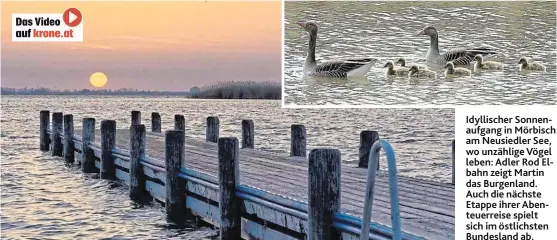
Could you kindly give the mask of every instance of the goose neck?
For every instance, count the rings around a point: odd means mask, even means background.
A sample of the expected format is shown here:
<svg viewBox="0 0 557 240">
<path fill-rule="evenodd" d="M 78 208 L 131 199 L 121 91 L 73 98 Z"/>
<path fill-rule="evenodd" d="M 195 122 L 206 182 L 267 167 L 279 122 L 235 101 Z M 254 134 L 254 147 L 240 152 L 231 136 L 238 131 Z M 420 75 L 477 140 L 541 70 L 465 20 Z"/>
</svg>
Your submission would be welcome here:
<svg viewBox="0 0 557 240">
<path fill-rule="evenodd" d="M 429 50 L 431 53 L 432 54 L 439 55 L 438 38 L 438 37 L 437 33 L 430 35 L 430 45 Z"/>
<path fill-rule="evenodd" d="M 317 36 L 317 32 L 311 32 L 309 35 L 308 56 L 307 54 L 306 63 L 307 64 L 315 64 L 316 60 L 315 61 L 316 42 Z"/>
</svg>

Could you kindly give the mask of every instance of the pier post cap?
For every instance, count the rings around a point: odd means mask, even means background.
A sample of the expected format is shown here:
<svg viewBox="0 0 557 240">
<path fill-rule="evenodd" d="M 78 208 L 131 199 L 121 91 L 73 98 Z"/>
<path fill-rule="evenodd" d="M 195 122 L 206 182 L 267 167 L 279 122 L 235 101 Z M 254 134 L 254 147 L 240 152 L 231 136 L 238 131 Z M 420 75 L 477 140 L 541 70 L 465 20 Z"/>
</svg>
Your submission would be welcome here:
<svg viewBox="0 0 557 240">
<path fill-rule="evenodd" d="M 253 120 L 249 119 L 243 119 L 241 123 L 243 124 L 241 125 L 247 124 L 245 125 L 249 124 L 253 125 Z"/>
<path fill-rule="evenodd" d="M 116 121 L 114 120 L 102 120 L 101 123 L 101 128 L 105 127 L 109 127 L 116 126 Z"/>
<path fill-rule="evenodd" d="M 210 121 L 218 123 L 219 122 L 219 118 L 216 116 L 209 116 L 205 119 L 209 122 Z"/>
<path fill-rule="evenodd" d="M 63 113 L 61 112 L 53 112 L 52 115 L 53 118 L 57 118 L 61 119 L 63 117 Z"/>
<path fill-rule="evenodd" d="M 64 115 L 63 116 L 64 120 L 69 120 L 73 119 L 73 115 L 71 114 L 66 114 Z"/>
<path fill-rule="evenodd" d="M 166 132 L 165 130 L 165 135 L 166 139 L 178 139 L 179 137 L 181 140 L 184 135 L 185 134 L 184 131 L 180 130 L 167 130 Z"/>
<path fill-rule="evenodd" d="M 237 144 L 238 144 L 238 138 L 236 137 L 219 137 L 217 141 L 217 144 L 220 145 Z"/>
<path fill-rule="evenodd" d="M 366 137 L 378 136 L 379 135 L 378 131 L 370 130 L 364 130 L 360 132 L 360 136 L 361 138 Z"/>
<path fill-rule="evenodd" d="M 136 131 L 145 131 L 146 128 L 144 124 L 135 124 L 137 125 L 133 125 L 132 124 L 131 129 L 134 129 Z"/>
<path fill-rule="evenodd" d="M 41 116 L 43 114 L 48 114 L 51 112 L 48 110 L 41 110 L 40 112 Z"/>
<path fill-rule="evenodd" d="M 309 156 L 310 165 L 312 161 L 324 161 L 322 160 L 331 161 L 335 161 L 340 160 L 341 156 L 341 153 L 339 149 L 325 148 L 319 148 L 315 149 L 311 149 Z"/>
</svg>

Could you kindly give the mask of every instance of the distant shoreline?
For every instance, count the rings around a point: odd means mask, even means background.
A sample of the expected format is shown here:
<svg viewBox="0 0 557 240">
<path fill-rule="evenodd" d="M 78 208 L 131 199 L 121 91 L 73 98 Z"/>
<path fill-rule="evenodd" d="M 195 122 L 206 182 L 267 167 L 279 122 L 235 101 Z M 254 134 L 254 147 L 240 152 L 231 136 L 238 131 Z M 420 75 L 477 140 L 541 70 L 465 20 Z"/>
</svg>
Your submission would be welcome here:
<svg viewBox="0 0 557 240">
<path fill-rule="evenodd" d="M 280 100 L 282 97 L 281 87 L 280 83 L 266 82 L 233 81 L 231 82 L 223 82 L 201 88 L 193 87 L 188 91 L 153 91 L 130 89 L 104 90 L 92 90 L 88 89 L 72 90 L 56 90 L 45 88 L 9 88 L 1 87 L 0 95 L 13 96 L 137 96 L 180 97 L 196 99 L 248 99 L 271 100 Z"/>
</svg>

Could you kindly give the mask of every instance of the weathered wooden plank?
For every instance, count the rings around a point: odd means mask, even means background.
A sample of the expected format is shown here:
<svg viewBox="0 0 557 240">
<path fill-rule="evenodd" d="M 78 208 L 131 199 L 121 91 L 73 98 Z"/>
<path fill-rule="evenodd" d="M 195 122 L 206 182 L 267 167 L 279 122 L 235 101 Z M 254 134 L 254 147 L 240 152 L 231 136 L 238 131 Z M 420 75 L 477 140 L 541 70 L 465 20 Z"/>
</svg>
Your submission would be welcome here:
<svg viewBox="0 0 557 240">
<path fill-rule="evenodd" d="M 141 112 L 136 110 L 132 110 L 134 111 L 131 111 L 131 125 L 137 125 L 141 124 Z"/>
<path fill-rule="evenodd" d="M 178 130 L 186 132 L 185 131 L 185 119 L 183 115 L 176 114 L 174 117 L 174 130 Z"/>
<path fill-rule="evenodd" d="M 43 151 L 49 151 L 50 139 L 48 135 L 48 128 L 50 124 L 50 112 L 47 110 L 44 110 L 40 111 L 40 150 Z"/>
<path fill-rule="evenodd" d="M 159 113 L 157 112 L 152 112 L 151 117 L 151 126 L 152 132 L 156 132 L 160 133 L 161 131 L 161 118 Z"/>
<path fill-rule="evenodd" d="M 306 129 L 304 125 L 294 124 L 292 125 L 291 126 L 291 139 L 290 156 L 301 156 L 305 157 L 307 152 L 306 147 Z"/>
<path fill-rule="evenodd" d="M 362 168 L 367 168 L 368 166 L 368 162 L 371 148 L 376 141 L 379 140 L 379 136 L 378 132 L 374 131 L 362 131 L 360 134 L 359 156 L 359 159 L 358 166 Z M 379 169 L 379 164 L 377 164 L 377 169 Z"/>
<path fill-rule="evenodd" d="M 57 156 L 62 157 L 63 153 L 62 133 L 63 123 L 63 113 L 61 112 L 55 112 L 53 113 L 52 114 L 52 124 L 51 135 L 52 133 L 51 140 L 52 138 L 51 145 L 52 149 L 51 150 L 52 152 L 52 156 Z"/>
<path fill-rule="evenodd" d="M 253 120 L 245 119 L 243 120 L 242 121 L 242 148 L 254 148 L 254 125 Z"/>
<path fill-rule="evenodd" d="M 116 179 L 124 181 L 128 186 L 130 182 L 129 181 L 130 178 L 129 173 L 128 173 L 124 171 L 119 169 L 115 169 L 115 177 Z"/>
<path fill-rule="evenodd" d="M 341 154 L 339 150 L 333 149 L 315 149 L 310 152 L 309 158 L 308 177 L 308 230 L 307 239 L 312 240 L 327 240 L 340 239 L 340 233 L 337 229 L 331 228 L 333 222 L 334 214 L 340 210 L 341 192 Z"/>
<path fill-rule="evenodd" d="M 100 177 L 102 179 L 114 179 L 115 171 L 114 163 L 114 159 L 112 155 L 112 150 L 115 146 L 116 138 L 116 121 L 112 120 L 102 120 L 101 123 L 101 155 L 100 160 L 101 158 Z"/>
<path fill-rule="evenodd" d="M 208 116 L 206 120 L 206 141 L 208 142 L 212 142 L 216 143 L 219 137 L 220 122 L 218 117 L 214 116 Z"/>
<path fill-rule="evenodd" d="M 148 191 L 153 198 L 159 201 L 164 203 L 166 200 L 166 193 L 165 186 L 163 186 L 157 183 L 147 180 L 146 179 L 145 186 L 146 190 Z"/>
<path fill-rule="evenodd" d="M 69 114 L 63 116 L 64 140 L 63 153 L 65 162 L 68 163 L 73 163 L 75 158 L 74 155 L 73 133 L 74 129 L 73 120 L 73 115 Z"/>
<path fill-rule="evenodd" d="M 82 152 L 81 161 L 81 168 L 82 172 L 89 173 L 95 172 L 96 170 L 95 165 L 94 167 L 95 161 L 95 156 L 94 152 L 90 147 L 90 143 L 95 140 L 95 118 L 83 118 L 82 123 L 82 137 L 81 154 Z"/>
<path fill-rule="evenodd" d="M 179 176 L 181 167 L 184 160 L 184 132 L 173 130 L 171 131 L 166 131 L 165 143 L 166 183 L 165 181 L 166 191 L 166 195 L 165 206 L 168 220 L 172 222 L 177 222 L 179 223 L 184 221 L 185 183 Z"/>
<path fill-rule="evenodd" d="M 145 176 L 143 172 L 143 167 L 139 160 L 145 156 L 145 146 L 146 130 L 145 125 L 136 124 L 131 126 L 130 152 L 129 173 L 129 195 L 132 200 L 137 201 L 143 199 L 147 196 L 145 189 Z"/>
<path fill-rule="evenodd" d="M 239 168 L 238 164 L 239 160 L 239 144 L 238 139 L 233 137 L 234 138 L 218 138 L 218 159 L 219 193 L 219 202 L 221 225 L 219 229 L 220 233 L 220 239 L 228 239 L 232 240 L 241 238 L 241 230 L 240 201 L 236 195 L 237 187 L 240 181 L 239 176 Z"/>
</svg>

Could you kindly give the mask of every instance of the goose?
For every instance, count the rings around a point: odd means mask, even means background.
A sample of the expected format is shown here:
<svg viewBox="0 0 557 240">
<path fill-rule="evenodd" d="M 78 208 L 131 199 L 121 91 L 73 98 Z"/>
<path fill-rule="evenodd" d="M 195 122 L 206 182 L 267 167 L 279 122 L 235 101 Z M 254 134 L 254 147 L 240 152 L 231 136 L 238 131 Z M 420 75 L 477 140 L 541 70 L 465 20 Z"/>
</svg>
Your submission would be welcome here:
<svg viewBox="0 0 557 240">
<path fill-rule="evenodd" d="M 419 69 L 419 67 L 417 65 L 413 65 L 409 68 L 409 72 L 408 77 L 411 78 L 430 78 L 437 79 L 436 72 L 435 72 L 428 69 Z"/>
<path fill-rule="evenodd" d="M 312 76 L 329 77 L 343 78 L 348 77 L 360 77 L 365 75 L 375 63 L 375 59 L 370 58 L 354 59 L 330 61 L 318 64 L 316 63 L 315 56 L 316 41 L 318 29 L 317 25 L 311 21 L 305 22 L 301 21 L 296 23 L 308 32 L 309 36 L 309 40 L 308 53 L 304 65 L 304 74 Z"/>
<path fill-rule="evenodd" d="M 446 68 L 445 75 L 447 77 L 456 77 L 469 76 L 471 75 L 471 71 L 468 69 L 460 67 L 456 67 L 456 69 L 454 65 L 452 62 L 448 62 L 445 66 L 444 68 Z"/>
<path fill-rule="evenodd" d="M 474 70 L 475 72 L 483 70 L 502 70 L 503 68 L 503 64 L 499 62 L 491 61 L 485 61 L 484 62 L 483 57 L 481 54 L 477 54 L 474 59 L 476 62 L 474 65 Z"/>
<path fill-rule="evenodd" d="M 519 65 L 519 71 L 546 71 L 546 67 L 542 64 L 537 62 L 531 62 L 525 57 L 521 57 L 518 63 Z"/>
<path fill-rule="evenodd" d="M 386 72 L 386 75 L 400 75 L 398 76 L 408 75 L 409 71 L 409 69 L 405 67 L 395 67 L 393 61 L 390 60 L 383 66 L 388 68 Z"/>
<path fill-rule="evenodd" d="M 434 64 L 443 66 L 448 62 L 453 62 L 454 65 L 469 65 L 477 54 L 481 54 L 483 56 L 488 56 L 496 53 L 496 52 L 488 48 L 458 49 L 454 49 L 450 50 L 442 54 L 439 53 L 438 40 L 438 33 L 436 29 L 432 26 L 427 26 L 422 30 L 417 33 L 417 35 L 426 35 L 430 37 L 430 45 L 428 51 L 426 55 L 426 60 L 428 64 Z"/>
<path fill-rule="evenodd" d="M 400 64 L 401 67 L 404 67 L 409 68 L 406 65 L 406 59 L 401 57 L 401 58 L 398 59 L 396 63 L 399 64 Z M 419 69 L 426 69 L 427 67 L 423 65 L 414 64 L 417 65 Z"/>
</svg>

